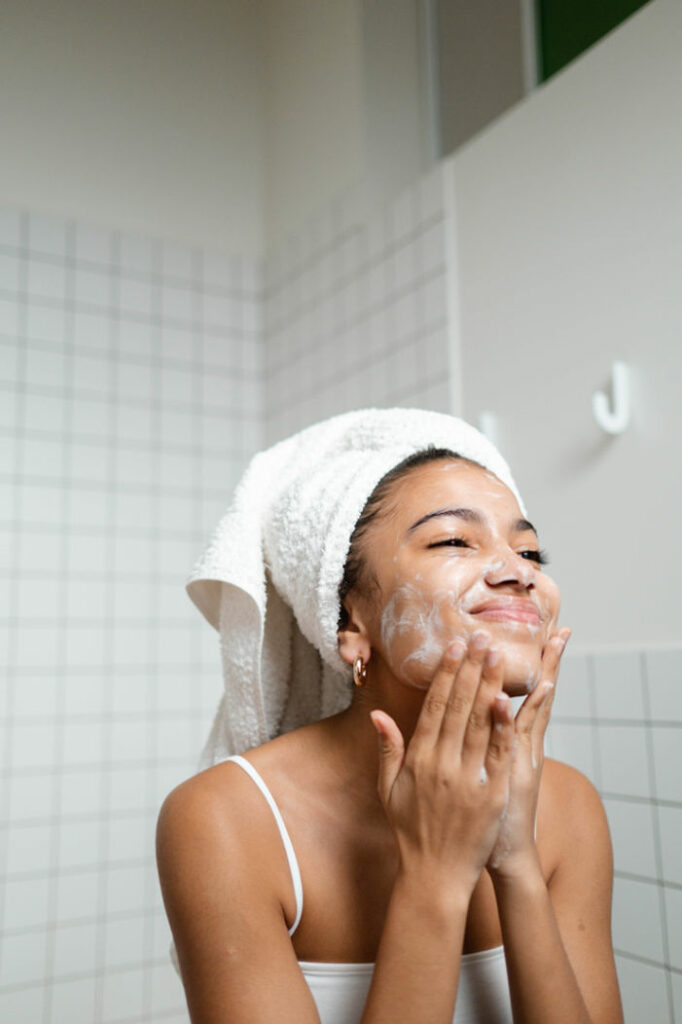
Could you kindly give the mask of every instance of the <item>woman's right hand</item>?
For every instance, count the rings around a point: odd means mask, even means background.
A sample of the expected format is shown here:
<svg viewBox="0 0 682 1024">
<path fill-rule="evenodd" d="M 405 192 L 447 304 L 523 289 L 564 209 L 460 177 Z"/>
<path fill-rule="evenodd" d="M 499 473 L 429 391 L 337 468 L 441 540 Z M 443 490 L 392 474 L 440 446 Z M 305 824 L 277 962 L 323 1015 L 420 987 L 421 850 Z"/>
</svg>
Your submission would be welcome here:
<svg viewBox="0 0 682 1024">
<path fill-rule="evenodd" d="M 394 720 L 382 710 L 372 711 L 371 718 L 380 738 L 379 795 L 397 841 L 403 872 L 416 872 L 446 886 L 468 886 L 472 891 L 495 844 L 508 796 L 514 727 L 510 699 L 502 692 L 503 660 L 500 653 L 490 648 L 490 635 L 479 629 L 467 644 L 457 640 L 446 649 L 427 692 L 414 732 L 405 750 L 404 738 Z"/>
</svg>

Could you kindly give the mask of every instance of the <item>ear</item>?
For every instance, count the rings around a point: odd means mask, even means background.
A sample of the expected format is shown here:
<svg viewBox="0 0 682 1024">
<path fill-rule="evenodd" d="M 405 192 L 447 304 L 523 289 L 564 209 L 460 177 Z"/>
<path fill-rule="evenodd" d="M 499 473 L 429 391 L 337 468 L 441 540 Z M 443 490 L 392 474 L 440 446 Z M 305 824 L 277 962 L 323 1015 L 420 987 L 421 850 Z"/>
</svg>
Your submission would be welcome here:
<svg viewBox="0 0 682 1024">
<path fill-rule="evenodd" d="M 356 601 L 349 594 L 344 602 L 348 615 L 347 623 L 343 629 L 338 631 L 338 648 L 340 655 L 351 667 L 359 655 L 366 664 L 370 659 L 372 649 L 368 634 L 365 618 Z"/>
</svg>

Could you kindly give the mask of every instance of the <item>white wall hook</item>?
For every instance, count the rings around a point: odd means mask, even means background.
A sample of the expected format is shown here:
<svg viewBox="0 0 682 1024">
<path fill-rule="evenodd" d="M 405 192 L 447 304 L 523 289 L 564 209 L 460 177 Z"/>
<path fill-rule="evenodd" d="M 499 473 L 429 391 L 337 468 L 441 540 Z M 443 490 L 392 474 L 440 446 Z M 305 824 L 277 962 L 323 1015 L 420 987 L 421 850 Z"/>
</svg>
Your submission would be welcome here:
<svg viewBox="0 0 682 1024">
<path fill-rule="evenodd" d="M 493 445 L 497 447 L 498 443 L 497 438 L 498 434 L 497 425 L 497 418 L 495 414 L 488 411 L 484 411 L 479 414 L 479 429 Z"/>
<path fill-rule="evenodd" d="M 595 419 L 600 428 L 609 434 L 614 435 L 624 432 L 629 423 L 631 410 L 630 375 L 628 365 L 616 360 L 612 365 L 611 378 L 611 399 L 602 391 L 595 392 L 592 397 L 592 406 Z"/>
</svg>

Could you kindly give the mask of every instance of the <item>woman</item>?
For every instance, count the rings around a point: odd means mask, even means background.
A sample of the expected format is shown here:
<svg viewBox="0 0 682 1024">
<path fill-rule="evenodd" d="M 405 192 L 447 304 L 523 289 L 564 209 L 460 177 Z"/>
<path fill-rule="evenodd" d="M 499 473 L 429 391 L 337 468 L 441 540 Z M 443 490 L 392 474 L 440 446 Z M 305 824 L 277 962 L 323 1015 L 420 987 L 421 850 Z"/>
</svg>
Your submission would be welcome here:
<svg viewBox="0 0 682 1024">
<path fill-rule="evenodd" d="M 263 623 L 253 625 L 253 608 L 262 598 L 239 573 L 202 569 L 196 577 L 209 587 L 196 602 L 222 631 L 227 700 L 214 725 L 208 761 L 220 761 L 178 787 L 166 800 L 159 819 L 157 860 L 193 1024 L 445 1022 L 500 1024 L 622 1024 L 610 936 L 611 850 L 604 812 L 592 785 L 574 769 L 543 758 L 542 749 L 561 655 L 570 631 L 556 628 L 560 599 L 503 459 L 473 428 L 449 416 L 405 410 L 368 410 L 322 423 L 256 459 L 207 559 L 214 568 L 224 538 L 237 558 L 259 545 L 267 578 Z M 305 694 L 343 662 L 356 683 L 349 707 L 299 727 L 287 698 L 275 700 L 280 724 L 266 721 L 259 745 L 239 743 L 239 717 L 273 677 L 290 695 L 306 677 Z M 287 609 L 326 663 L 316 684 L 311 661 L 300 653 L 279 676 L 268 664 L 284 656 L 271 635 Z M 509 697 L 525 696 L 514 717 Z M 333 640 L 329 620 L 331 606 L 337 618 Z M 252 631 L 255 647 L 241 643 Z"/>
</svg>

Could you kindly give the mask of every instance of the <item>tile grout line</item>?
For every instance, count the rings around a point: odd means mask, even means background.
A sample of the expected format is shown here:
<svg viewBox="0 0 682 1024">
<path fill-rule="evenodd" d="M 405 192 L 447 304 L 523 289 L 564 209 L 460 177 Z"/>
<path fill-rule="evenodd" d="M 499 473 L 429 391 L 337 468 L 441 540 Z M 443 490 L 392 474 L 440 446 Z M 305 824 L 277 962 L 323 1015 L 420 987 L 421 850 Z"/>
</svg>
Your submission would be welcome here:
<svg viewBox="0 0 682 1024">
<path fill-rule="evenodd" d="M 68 595 L 70 544 L 71 539 L 70 518 L 71 491 L 65 486 L 61 494 L 61 526 L 59 552 L 58 617 L 56 667 L 65 673 L 68 665 Z M 60 435 L 64 476 L 68 479 L 71 456 L 71 427 L 74 405 L 71 388 L 74 369 L 73 355 L 68 351 L 68 342 L 72 339 L 73 319 L 74 274 L 67 270 L 64 279 L 64 322 L 65 356 L 62 385 L 67 399 L 64 403 L 62 429 Z M 56 810 L 57 823 L 51 830 L 49 846 L 49 863 L 55 877 L 48 886 L 47 918 L 57 918 L 61 831 L 61 798 L 60 773 L 56 770 L 52 782 L 52 805 Z M 44 968 L 44 989 L 43 1024 L 52 1024 L 54 1013 L 53 997 L 56 954 L 56 931 L 50 930 L 46 937 Z M 64 763 L 66 701 L 64 685 L 60 685 L 59 675 L 56 680 L 56 690 L 53 741 L 54 745 L 52 763 L 58 769 Z M 75 223 L 66 221 L 63 226 L 66 251 L 75 249 Z"/>
<path fill-rule="evenodd" d="M 650 726 L 645 726 L 645 733 L 650 791 L 652 796 L 651 809 L 653 828 L 654 850 L 656 870 L 660 884 L 658 898 L 664 966 L 671 963 L 667 912 L 666 889 L 663 883 L 664 874 L 659 810 L 657 802 L 658 791 L 652 730 Z M 642 700 L 646 718 L 651 721 L 651 705 L 646 657 L 645 652 L 640 652 L 640 672 L 642 692 Z M 675 1024 L 674 1004 L 671 971 L 665 968 L 666 989 L 670 1024 Z"/>
<path fill-rule="evenodd" d="M 4 820 L 10 821 L 11 801 L 11 787 L 13 775 L 13 718 L 15 694 L 15 669 L 19 662 L 18 636 L 17 631 L 9 627 L 6 648 L 7 683 L 4 708 L 7 725 L 2 759 L 3 767 L 0 807 Z M 14 465 L 19 477 L 23 468 L 24 450 L 24 433 L 26 425 L 26 399 L 19 393 L 15 409 L 15 425 L 16 435 L 14 453 Z M 13 606 L 16 593 L 15 581 L 18 577 L 20 568 L 20 539 L 12 545 L 10 561 L 11 570 L 7 582 L 9 607 Z M 6 887 L 4 883 L 0 887 L 0 964 L 4 959 L 4 936 L 6 929 Z M 27 315 L 26 302 L 19 301 L 16 318 L 18 339 L 22 342 L 25 338 Z M 13 511 L 17 522 L 21 522 L 22 495 L 18 484 L 12 492 Z M 5 842 L 0 845 L 0 878 L 5 878 L 9 857 L 9 843 Z M 18 376 L 26 375 L 27 363 L 25 346 L 20 344 L 17 359 Z M 20 221 L 20 236 L 25 240 L 28 235 L 28 215 L 23 211 Z M 25 265 L 23 271 L 25 278 L 28 272 Z"/>
</svg>

